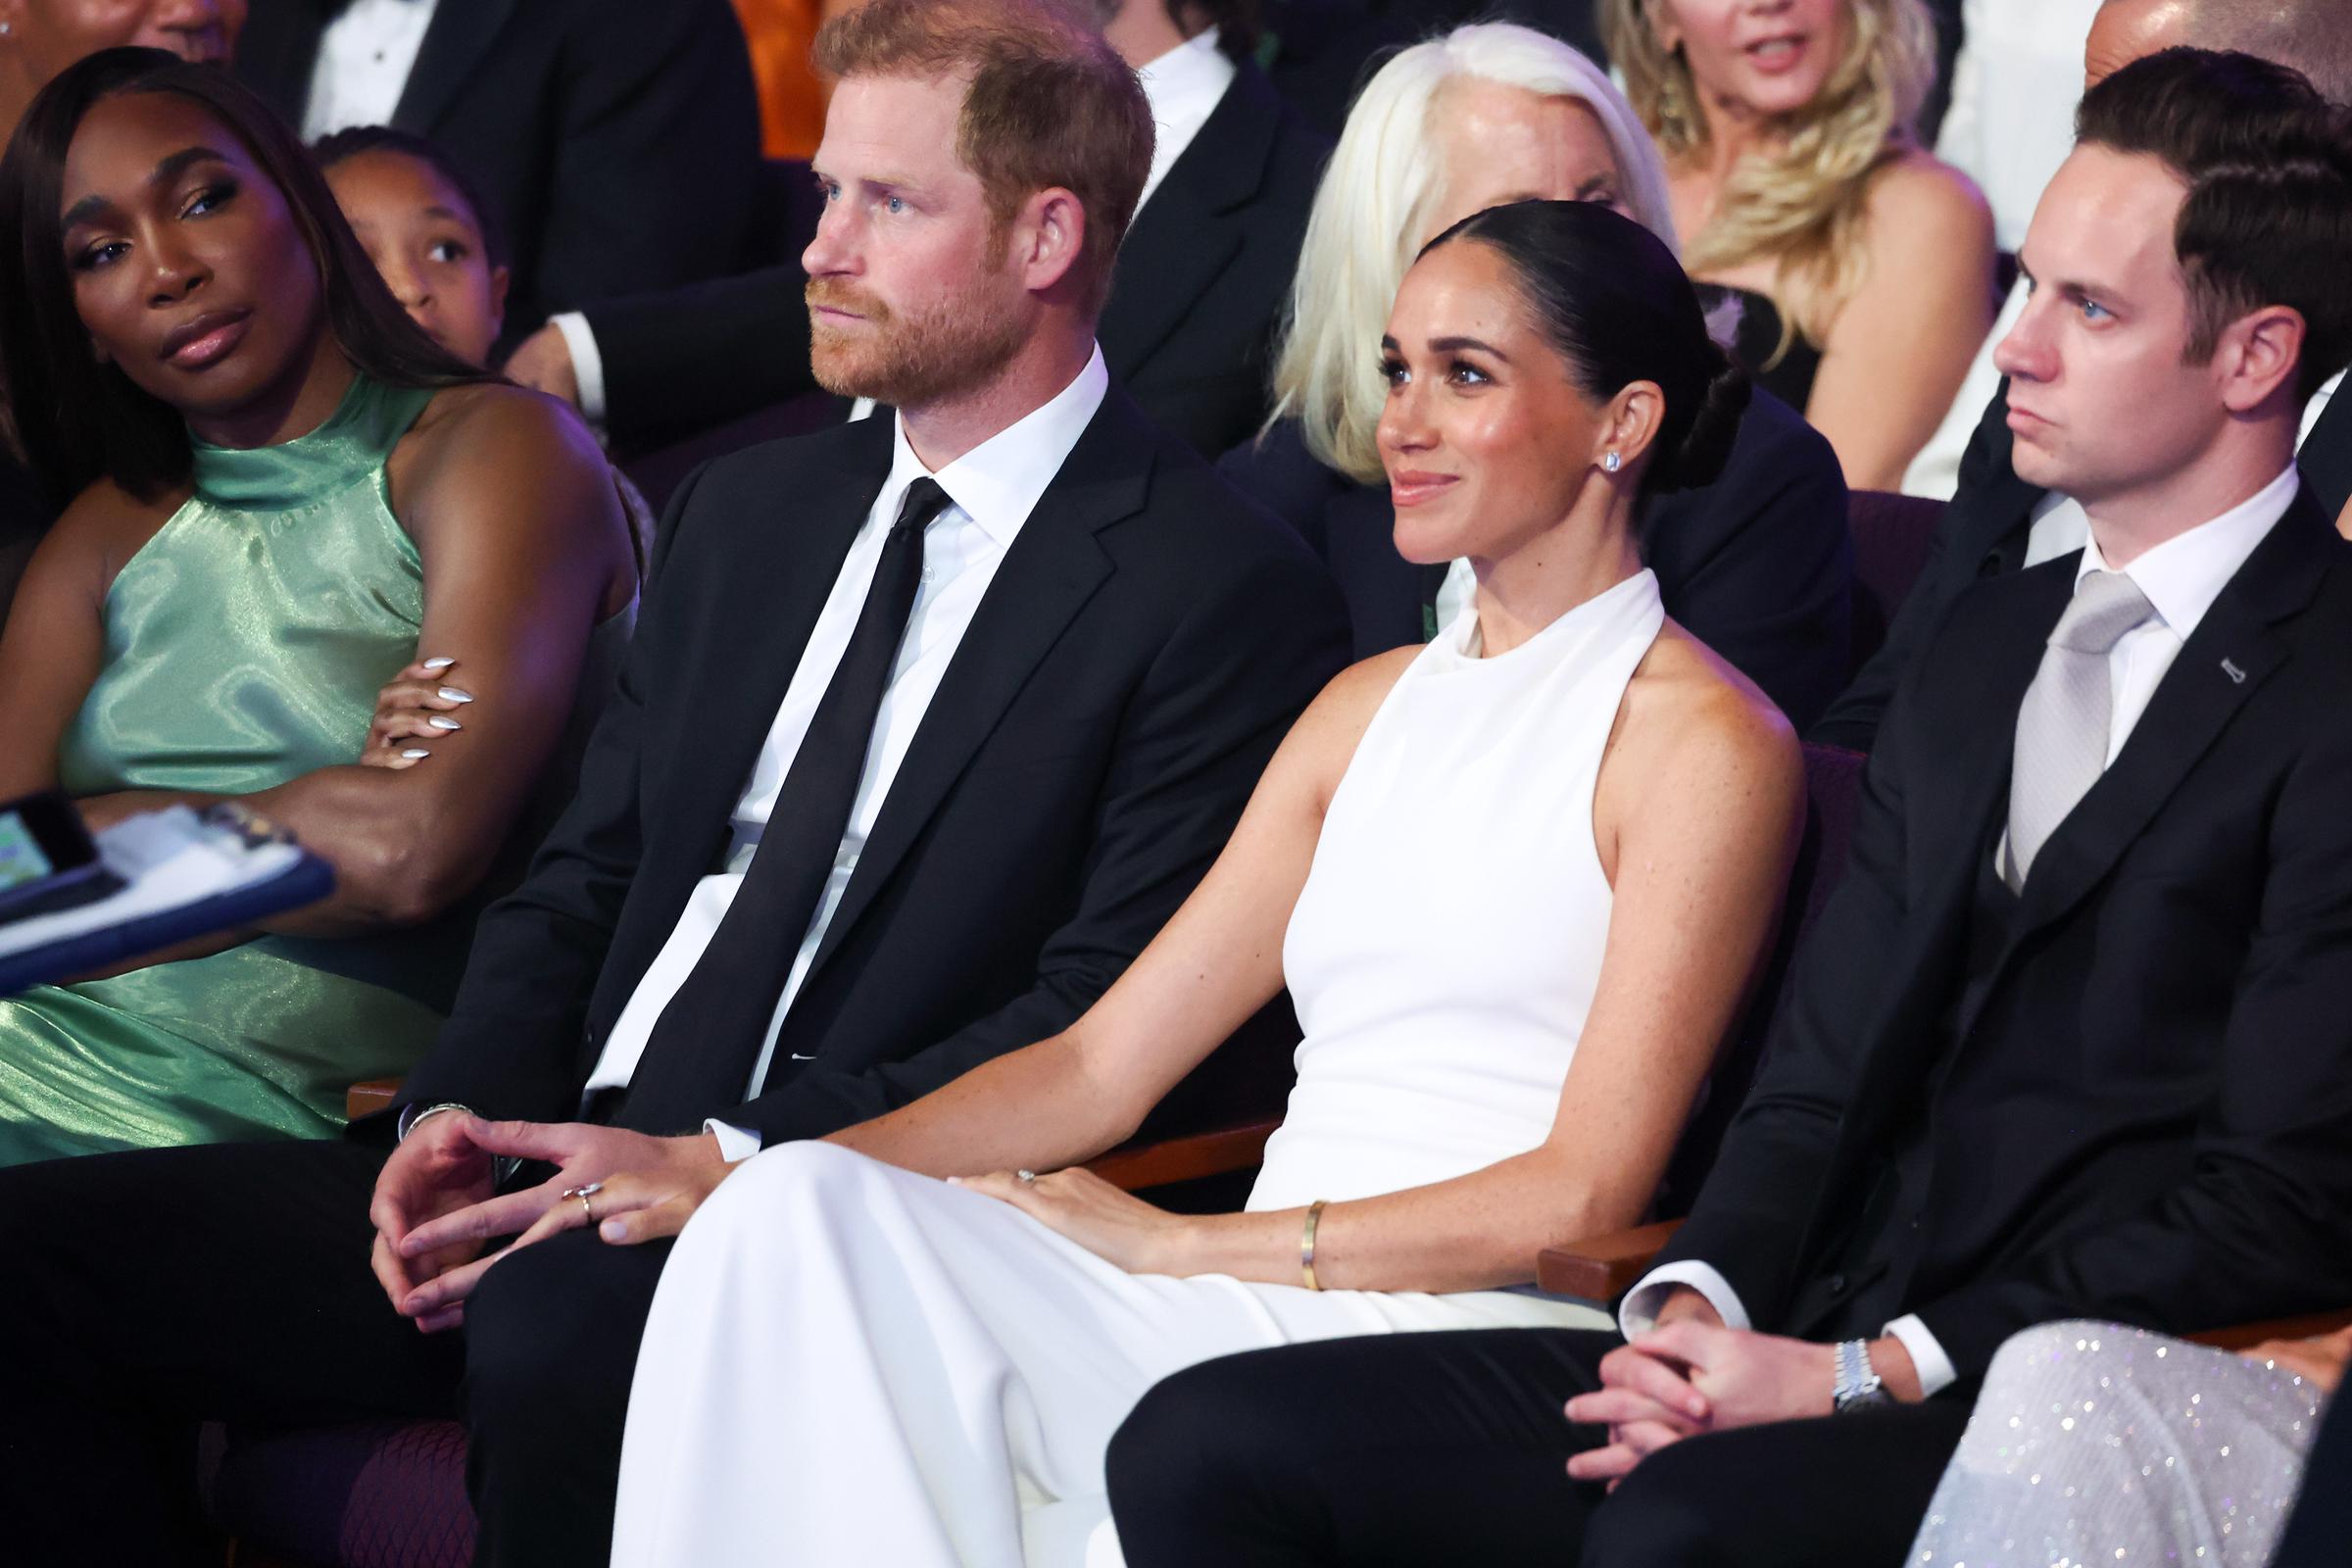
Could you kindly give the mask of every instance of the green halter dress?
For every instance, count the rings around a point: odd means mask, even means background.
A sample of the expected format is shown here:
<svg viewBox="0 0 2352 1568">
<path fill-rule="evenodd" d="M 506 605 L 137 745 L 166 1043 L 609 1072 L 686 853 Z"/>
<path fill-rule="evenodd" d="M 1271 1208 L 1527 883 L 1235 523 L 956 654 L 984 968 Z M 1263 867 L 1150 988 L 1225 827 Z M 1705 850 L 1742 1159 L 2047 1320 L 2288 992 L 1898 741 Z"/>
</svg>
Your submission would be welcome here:
<svg viewBox="0 0 2352 1568">
<path fill-rule="evenodd" d="M 392 389 L 361 376 L 324 425 L 290 443 L 252 451 L 194 446 L 194 494 L 120 571 L 106 598 L 104 668 L 61 744 L 60 782 L 75 796 L 140 788 L 242 795 L 361 757 L 378 689 L 416 656 L 424 603 L 418 552 L 388 507 L 384 461 L 433 393 Z M 418 930 L 338 942 L 264 937 L 209 957 L 151 965 L 108 980 L 37 989 L 0 1004 L 0 1164 L 118 1149 L 335 1134 L 352 1081 L 402 1074 L 429 1045 L 462 962 L 469 922 L 457 912 Z"/>
</svg>

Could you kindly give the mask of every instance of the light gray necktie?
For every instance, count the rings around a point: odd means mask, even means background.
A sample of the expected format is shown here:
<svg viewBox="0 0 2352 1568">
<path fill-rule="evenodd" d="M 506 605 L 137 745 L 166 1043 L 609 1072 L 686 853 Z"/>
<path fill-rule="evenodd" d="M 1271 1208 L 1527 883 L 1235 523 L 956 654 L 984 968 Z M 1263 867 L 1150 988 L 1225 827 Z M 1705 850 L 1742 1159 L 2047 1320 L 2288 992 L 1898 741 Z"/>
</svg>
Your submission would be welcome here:
<svg viewBox="0 0 2352 1568">
<path fill-rule="evenodd" d="M 2153 607 L 2132 578 L 2116 572 L 2094 571 L 2084 575 L 2050 637 L 2039 668 L 2022 703 L 2017 721 L 2008 820 L 2008 854 L 2003 875 L 2013 893 L 2022 887 L 2041 847 L 2104 771 L 2110 738 L 2112 695 L 2109 655 L 2118 640 L 2152 616 Z"/>
</svg>

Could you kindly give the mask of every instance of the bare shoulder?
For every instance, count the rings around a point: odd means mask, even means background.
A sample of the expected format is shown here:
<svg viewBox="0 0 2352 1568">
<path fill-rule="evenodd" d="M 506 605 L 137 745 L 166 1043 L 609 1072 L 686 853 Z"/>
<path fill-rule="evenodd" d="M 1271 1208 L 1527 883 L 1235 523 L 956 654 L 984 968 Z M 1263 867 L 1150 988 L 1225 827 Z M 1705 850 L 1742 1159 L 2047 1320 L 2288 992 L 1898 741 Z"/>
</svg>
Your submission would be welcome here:
<svg viewBox="0 0 2352 1568">
<path fill-rule="evenodd" d="M 1914 149 L 1885 162 L 1872 172 L 1867 196 L 1873 245 L 1898 246 L 1907 253 L 1927 251 L 1942 245 L 1979 242 L 1988 251 L 1992 244 L 1992 221 L 1989 204 L 1970 176 L 1923 150 Z"/>
<path fill-rule="evenodd" d="M 479 382 L 447 387 L 436 392 L 401 443 L 395 459 L 406 458 L 420 476 L 443 467 L 488 458 L 518 466 L 528 463 L 585 464 L 600 473 L 608 466 L 590 431 L 569 406 L 548 395 L 503 382 Z"/>
<path fill-rule="evenodd" d="M 188 485 L 176 485 L 151 499 L 141 499 L 108 478 L 89 485 L 64 510 L 39 547 L 45 564 L 75 572 L 89 571 L 102 591 L 123 564 L 152 539 L 191 494 Z"/>
<path fill-rule="evenodd" d="M 1664 627 L 1628 687 L 1612 748 L 1629 767 L 1641 795 L 1755 790 L 1783 799 L 1802 792 L 1802 753 L 1790 723 L 1758 686 L 1671 619 Z"/>
<path fill-rule="evenodd" d="M 1326 805 L 1377 710 L 1420 650 L 1408 646 L 1360 661 L 1338 673 L 1306 709 L 1294 727 L 1284 749 L 1296 757 L 1298 765 L 1312 772 L 1319 801 Z"/>
</svg>

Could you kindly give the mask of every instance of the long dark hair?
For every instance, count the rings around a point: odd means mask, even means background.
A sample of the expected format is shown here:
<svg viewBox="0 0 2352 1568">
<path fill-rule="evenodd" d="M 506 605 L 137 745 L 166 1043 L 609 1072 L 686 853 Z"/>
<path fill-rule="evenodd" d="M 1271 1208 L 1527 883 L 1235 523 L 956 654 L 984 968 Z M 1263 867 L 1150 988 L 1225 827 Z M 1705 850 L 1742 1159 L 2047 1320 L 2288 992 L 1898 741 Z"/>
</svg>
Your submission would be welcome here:
<svg viewBox="0 0 2352 1568">
<path fill-rule="evenodd" d="M 1694 287 L 1667 246 L 1644 226 L 1593 202 L 1526 201 L 1481 211 L 1430 240 L 1422 255 L 1458 241 L 1474 240 L 1492 247 L 1508 266 L 1523 298 L 1587 397 L 1605 403 L 1633 381 L 1658 384 L 1666 404 L 1641 488 L 1643 495 L 1703 486 L 1720 476 L 1750 396 L 1749 378 L 1710 335 Z"/>
<path fill-rule="evenodd" d="M 76 311 L 60 221 L 63 172 L 74 136 L 90 108 L 107 98 L 135 93 L 173 93 L 197 103 L 239 139 L 284 197 L 321 277 L 327 329 L 358 371 L 400 388 L 439 387 L 496 379 L 438 346 L 390 295 L 298 138 L 266 103 L 216 66 L 185 62 L 164 50 L 123 47 L 101 51 L 77 62 L 47 85 L 31 104 L 0 162 L 0 222 L 15 225 L 17 244 L 0 243 L 0 381 L 17 440 L 51 502 L 61 507 L 101 477 L 147 501 L 188 480 L 192 458 L 190 439 L 179 412 L 136 386 L 119 368 L 98 362 Z"/>
</svg>

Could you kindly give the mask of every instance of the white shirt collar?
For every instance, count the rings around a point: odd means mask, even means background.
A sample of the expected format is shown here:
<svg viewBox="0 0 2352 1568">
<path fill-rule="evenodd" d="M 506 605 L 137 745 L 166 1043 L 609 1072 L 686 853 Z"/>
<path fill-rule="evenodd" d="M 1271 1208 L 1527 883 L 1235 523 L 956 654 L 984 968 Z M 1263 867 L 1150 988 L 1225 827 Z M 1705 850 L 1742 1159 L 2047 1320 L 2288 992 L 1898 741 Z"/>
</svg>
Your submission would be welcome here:
<svg viewBox="0 0 2352 1568">
<path fill-rule="evenodd" d="M 1109 383 L 1099 343 L 1076 377 L 1052 399 L 931 475 L 959 509 L 1000 546 L 1009 543 L 1053 480 L 1102 403 Z M 907 441 L 902 413 L 893 416 L 893 464 L 882 494 L 895 496 L 928 471 Z"/>
<path fill-rule="evenodd" d="M 1218 29 L 1213 26 L 1140 68 L 1137 74 L 1148 100 L 1155 131 L 1152 161 L 1137 206 L 1148 200 L 1216 108 L 1237 74 L 1237 65 L 1218 48 Z"/>
<path fill-rule="evenodd" d="M 2291 506 L 2300 488 L 2299 470 L 2291 464 L 2275 480 L 2237 507 L 2139 555 L 2124 571 L 2146 597 L 2169 629 L 2185 642 L 2228 582 Z M 2076 582 L 2093 570 L 2108 570 L 2093 528 L 2082 555 Z"/>
</svg>

